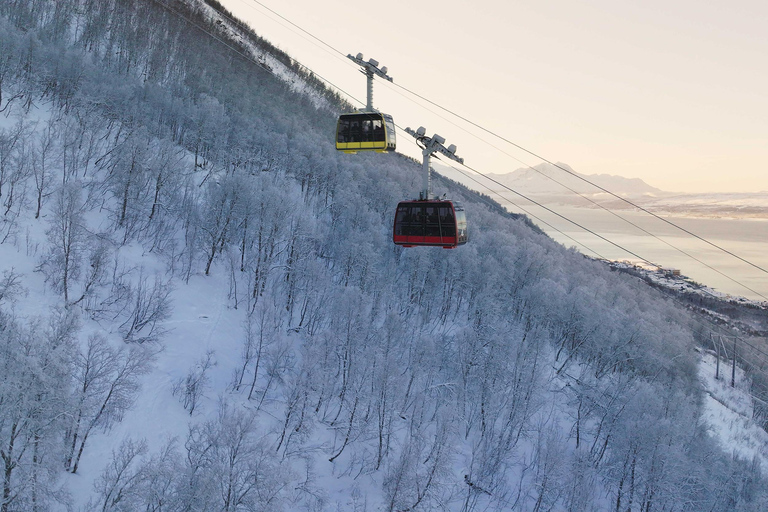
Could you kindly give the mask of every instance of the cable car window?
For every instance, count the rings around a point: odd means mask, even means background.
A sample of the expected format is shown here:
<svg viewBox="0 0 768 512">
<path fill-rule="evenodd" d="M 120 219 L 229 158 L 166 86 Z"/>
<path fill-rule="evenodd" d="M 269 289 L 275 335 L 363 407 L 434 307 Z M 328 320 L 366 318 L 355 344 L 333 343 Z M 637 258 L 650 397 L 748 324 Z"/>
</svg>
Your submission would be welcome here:
<svg viewBox="0 0 768 512">
<path fill-rule="evenodd" d="M 398 208 L 396 219 L 396 234 L 404 236 L 423 236 L 423 232 L 420 211 L 420 207 L 417 205 L 403 205 Z"/>
<path fill-rule="evenodd" d="M 409 235 L 410 229 L 411 216 L 410 209 L 407 205 L 400 205 L 397 210 L 395 224 L 395 231 L 396 235 L 407 236 Z"/>
<path fill-rule="evenodd" d="M 455 227 L 455 221 L 452 209 L 451 209 L 450 205 L 441 205 L 439 208 L 439 212 L 441 228 L 441 235 L 444 237 L 452 237 L 456 236 Z"/>
<path fill-rule="evenodd" d="M 438 208 L 434 206 L 427 206 L 425 209 L 425 235 L 428 236 L 439 237 L 441 232 L 440 231 L 440 223 L 439 219 Z"/>
<path fill-rule="evenodd" d="M 348 120 L 344 119 L 339 119 L 338 125 L 337 142 L 344 143 L 349 141 L 350 133 L 350 124 Z"/>
<path fill-rule="evenodd" d="M 361 142 L 371 142 L 373 139 L 373 135 L 372 122 L 370 119 L 362 120 L 362 135 Z"/>
<path fill-rule="evenodd" d="M 390 146 L 394 148 L 396 144 L 396 136 L 395 125 L 393 119 L 390 115 L 384 114 L 383 118 L 385 122 L 385 126 L 388 144 Z"/>
<path fill-rule="evenodd" d="M 350 121 L 349 138 L 348 142 L 361 142 L 362 136 L 360 122 L 358 119 L 353 119 Z"/>
<path fill-rule="evenodd" d="M 425 215 L 424 208 L 420 205 L 411 205 L 410 210 L 410 221 L 408 224 L 408 236 L 424 236 L 424 225 Z"/>
<path fill-rule="evenodd" d="M 373 131 L 373 140 L 378 142 L 381 141 L 385 141 L 385 135 L 383 123 L 380 119 L 376 119 L 372 121 Z"/>
</svg>

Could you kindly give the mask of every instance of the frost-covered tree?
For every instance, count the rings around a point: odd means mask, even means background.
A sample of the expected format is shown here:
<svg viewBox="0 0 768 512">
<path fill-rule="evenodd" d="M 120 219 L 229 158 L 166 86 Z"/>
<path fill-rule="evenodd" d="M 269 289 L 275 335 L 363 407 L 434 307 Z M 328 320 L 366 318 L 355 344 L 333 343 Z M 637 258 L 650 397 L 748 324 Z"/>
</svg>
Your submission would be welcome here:
<svg viewBox="0 0 768 512">
<path fill-rule="evenodd" d="M 199 360 L 194 366 L 189 369 L 185 377 L 179 379 L 174 383 L 172 391 L 174 396 L 178 396 L 184 408 L 189 411 L 190 416 L 193 414 L 200 400 L 204 395 L 209 382 L 209 370 L 217 364 L 214 358 L 214 351 L 209 350 L 204 357 Z"/>
<path fill-rule="evenodd" d="M 150 285 L 148 277 L 144 275 L 142 269 L 139 273 L 136 283 L 130 290 L 130 298 L 126 308 L 119 313 L 114 319 L 119 319 L 123 322 L 119 324 L 118 329 L 126 342 L 149 343 L 157 341 L 166 333 L 162 323 L 169 317 L 171 310 L 170 295 L 173 289 L 170 283 L 157 274 Z"/>
<path fill-rule="evenodd" d="M 41 470 L 64 461 L 73 472 L 86 439 L 124 413 L 140 380 L 118 378 L 133 352 L 159 345 L 174 280 L 221 279 L 226 265 L 230 303 L 247 319 L 241 359 L 231 363 L 236 394 L 217 416 L 190 417 L 190 435 L 150 455 L 143 441 L 115 443 L 114 456 L 95 485 L 94 510 L 293 510 L 297 509 L 484 510 L 761 510 L 766 503 L 757 466 L 722 454 L 699 423 L 700 401 L 689 317 L 640 284 L 558 245 L 490 201 L 436 175 L 434 188 L 466 203 L 472 243 L 454 251 L 392 247 L 391 214 L 396 202 L 419 189 L 418 165 L 399 154 L 339 156 L 328 139 L 341 102 L 330 100 L 319 108 L 268 72 L 282 64 L 296 87 L 317 79 L 250 31 L 240 32 L 250 45 L 229 41 L 235 48 L 265 50 L 256 65 L 192 29 L 181 15 L 225 39 L 234 26 L 213 21 L 209 8 L 221 9 L 217 2 L 172 2 L 174 12 L 147 0 L 32 0 L 0 3 L 0 109 L 15 116 L 34 117 L 37 108 L 52 115 L 37 141 L 10 147 L 0 185 L 8 215 L 49 215 L 49 241 L 41 268 L 74 315 L 81 312 L 131 343 L 119 349 L 97 335 L 72 349 L 63 420 L 19 438 L 10 435 L 16 410 L 3 409 L 0 421 L 3 446 L 27 444 L 22 456 L 13 450 L 8 509 L 25 508 L 35 489 L 54 489 L 55 475 Z M 14 373 L 4 381 L 39 390 L 51 384 L 45 375 Z M 168 275 L 149 274 L 135 263 L 138 254 L 165 263 Z M 38 331 L 18 320 L 1 335 L 33 354 L 15 333 Z M 342 499 L 318 488 L 337 476 L 339 488 L 354 480 Z M 189 372 L 189 398 L 197 397 L 206 372 Z M 12 271 L 0 299 L 5 306 L 18 291 Z M 24 361 L 16 350 L 10 360 L 37 368 L 39 356 Z M 320 99 L 334 98 L 328 91 L 312 91 Z"/>
<path fill-rule="evenodd" d="M 82 269 L 83 254 L 87 238 L 87 233 L 84 218 L 83 203 L 80 184 L 70 182 L 63 185 L 56 193 L 49 223 L 49 227 L 46 232 L 50 243 L 49 250 L 40 267 L 46 277 L 56 289 L 62 293 L 65 303 L 69 303 L 69 293 L 75 281 L 79 276 Z"/>
<path fill-rule="evenodd" d="M 96 333 L 90 335 L 86 345 L 75 353 L 74 364 L 72 421 L 67 429 L 65 466 L 71 473 L 76 473 L 87 441 L 92 432 L 99 429 L 105 431 L 121 420 L 126 411 L 133 405 L 139 388 L 139 378 L 150 371 L 154 354 L 146 347 L 131 345 L 122 345 L 118 348 L 113 347 L 103 335 Z"/>
<path fill-rule="evenodd" d="M 192 427 L 186 443 L 189 463 L 187 470 L 191 495 L 184 497 L 194 510 L 218 510 L 230 512 L 242 510 L 282 510 L 287 481 L 291 477 L 288 468 L 282 465 L 268 440 L 258 434 L 256 413 L 222 402 L 217 419 Z"/>
<path fill-rule="evenodd" d="M 36 202 L 35 219 L 39 218 L 44 202 L 53 192 L 52 185 L 53 187 L 53 155 L 54 145 L 56 141 L 55 124 L 51 119 L 38 137 L 36 151 L 32 158 L 32 172 L 35 182 Z"/>
<path fill-rule="evenodd" d="M 67 499 L 56 486 L 57 474 L 56 468 L 60 463 L 61 451 L 59 441 L 69 402 L 67 394 L 70 384 L 70 357 L 77 326 L 72 316 L 61 313 L 53 315 L 47 325 L 41 320 L 25 325 L 12 315 L 0 310 L 0 428 L 0 467 L 2 471 L 2 493 L 0 497 L 0 512 L 10 512 L 24 510 L 46 510 L 49 504 Z"/>
</svg>

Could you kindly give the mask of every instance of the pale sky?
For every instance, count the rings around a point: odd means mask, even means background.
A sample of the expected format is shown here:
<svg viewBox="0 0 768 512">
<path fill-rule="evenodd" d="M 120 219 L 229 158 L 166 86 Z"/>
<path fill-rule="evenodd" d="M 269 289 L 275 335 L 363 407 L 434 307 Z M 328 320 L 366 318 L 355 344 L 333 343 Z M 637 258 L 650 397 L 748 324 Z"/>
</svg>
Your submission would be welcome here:
<svg viewBox="0 0 768 512">
<path fill-rule="evenodd" d="M 605 173 L 639 178 L 663 190 L 687 192 L 743 192 L 768 191 L 768 3 L 764 0 L 650 0 L 642 1 L 602 0 L 495 0 L 424 2 L 393 0 L 386 2 L 345 2 L 337 0 L 258 0 L 343 53 L 361 53 L 387 67 L 395 82 L 554 162 L 564 162 L 583 174 Z M 400 127 L 425 125 L 428 134 L 438 133 L 458 147 L 458 153 L 471 166 L 483 172 L 503 173 L 541 162 L 377 78 L 374 87 L 374 107 L 393 116 Z M 354 64 L 287 24 L 252 0 L 221 0 L 226 7 L 253 26 L 254 30 L 306 66 L 364 102 L 365 80 Z M 398 150 L 421 159 L 407 134 L 398 132 Z"/>
</svg>

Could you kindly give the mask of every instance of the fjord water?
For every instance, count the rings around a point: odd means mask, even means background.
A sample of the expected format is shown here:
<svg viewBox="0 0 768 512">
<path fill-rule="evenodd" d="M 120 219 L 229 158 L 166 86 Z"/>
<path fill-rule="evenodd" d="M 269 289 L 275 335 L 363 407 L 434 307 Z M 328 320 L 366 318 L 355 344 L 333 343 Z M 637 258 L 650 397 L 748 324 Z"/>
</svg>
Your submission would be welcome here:
<svg viewBox="0 0 768 512">
<path fill-rule="evenodd" d="M 555 211 L 653 263 L 668 268 L 676 268 L 693 280 L 727 294 L 763 301 L 768 297 L 768 274 L 672 226 L 641 211 L 627 210 L 616 211 L 621 219 L 603 210 L 559 205 L 548 205 Z M 698 218 L 658 214 L 660 216 L 768 271 L 768 219 L 714 218 Z M 534 206 L 525 208 L 562 232 L 533 219 L 550 236 L 567 247 L 574 246 L 581 252 L 593 256 L 597 255 L 612 260 L 637 260 L 638 258 L 562 219 Z M 659 238 L 655 238 L 622 219 L 627 220 Z M 579 245 L 568 235 L 583 245 Z"/>
</svg>

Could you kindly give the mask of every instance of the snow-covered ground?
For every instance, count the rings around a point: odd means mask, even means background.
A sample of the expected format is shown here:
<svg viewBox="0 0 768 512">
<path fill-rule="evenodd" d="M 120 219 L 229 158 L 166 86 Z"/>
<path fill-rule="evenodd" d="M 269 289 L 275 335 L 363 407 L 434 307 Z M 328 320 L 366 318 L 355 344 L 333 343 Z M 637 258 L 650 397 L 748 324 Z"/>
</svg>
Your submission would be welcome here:
<svg viewBox="0 0 768 512">
<path fill-rule="evenodd" d="M 77 474 L 65 473 L 62 482 L 72 495 L 75 509 L 83 509 L 92 497 L 94 483 L 112 458 L 114 449 L 125 439 L 145 440 L 150 454 L 155 454 L 172 438 L 182 445 L 191 425 L 215 418 L 219 402 L 226 400 L 238 408 L 244 405 L 242 394 L 231 394 L 232 371 L 240 365 L 245 316 L 244 312 L 228 306 L 228 282 L 222 266 L 214 266 L 211 275 L 193 274 L 187 284 L 178 278 L 171 282 L 173 311 L 164 325 L 168 330 L 152 371 L 141 378 L 141 389 L 132 408 L 108 431 L 95 430 L 89 439 Z M 725 450 L 747 458 L 757 455 L 763 464 L 768 460 L 768 435 L 753 422 L 747 381 L 739 371 L 737 389 L 730 389 L 724 381 L 714 381 L 714 361 L 705 356 L 701 366 L 702 381 L 708 393 L 703 421 L 707 422 Z M 48 242 L 46 232 L 50 218 L 49 212 L 36 220 L 27 212 L 19 223 L 18 235 L 0 246 L 0 272 L 12 269 L 21 275 L 26 294 L 13 305 L 17 314 L 28 319 L 46 316 L 51 309 L 61 305 L 61 297 L 52 291 L 37 268 Z M 379 503 L 378 483 L 372 475 L 343 475 L 346 454 L 332 463 L 318 456 L 338 443 L 341 435 L 337 430 L 319 427 L 312 434 L 318 457 L 312 462 L 318 488 L 311 492 L 322 492 L 329 501 L 347 509 L 353 509 L 362 503 L 375 508 Z M 207 372 L 208 381 L 199 407 L 191 416 L 172 392 L 175 385 L 211 351 L 215 365 Z M 143 268 L 146 274 L 166 274 L 166 262 L 134 244 L 121 247 L 119 251 L 126 267 Z M 103 333 L 116 347 L 123 343 L 115 325 L 90 320 L 83 314 L 82 339 L 95 332 Z M 265 433 L 279 428 L 278 419 L 268 414 L 269 406 L 259 416 L 260 431 Z M 92 214 L 88 219 L 90 231 L 101 232 L 104 219 Z M 44 121 L 50 114 L 43 106 L 30 121 Z M 3 118 L 1 126 L 10 127 L 13 121 Z M 520 446 L 521 451 L 532 449 L 529 445 Z"/>
<path fill-rule="evenodd" d="M 768 469 L 768 433 L 757 425 L 753 418 L 753 401 L 749 391 L 750 381 L 737 365 L 735 379 L 735 387 L 731 387 L 731 367 L 729 362 L 721 360 L 720 365 L 719 379 L 716 378 L 717 361 L 715 355 L 704 353 L 699 366 L 699 376 L 706 393 L 702 419 L 709 427 L 711 435 L 717 439 L 724 450 L 732 452 L 739 457 L 749 460 L 757 457 L 763 470 Z"/>
<path fill-rule="evenodd" d="M 285 82 L 292 91 L 299 93 L 309 98 L 316 108 L 329 108 L 328 102 L 317 93 L 317 89 L 306 83 L 300 75 L 269 53 L 260 48 L 243 36 L 241 29 L 237 28 L 234 20 L 220 13 L 202 0 L 195 0 L 194 5 L 208 18 L 214 21 L 220 30 L 230 38 L 235 39 L 247 49 L 249 57 L 278 78 Z"/>
<path fill-rule="evenodd" d="M 94 482 L 112 457 L 114 448 L 124 439 L 145 440 L 150 453 L 155 453 L 172 438 L 183 443 L 191 421 L 198 422 L 216 414 L 220 390 L 227 389 L 232 377 L 231 373 L 240 357 L 244 312 L 228 308 L 226 280 L 223 276 L 193 275 L 187 284 L 174 279 L 170 284 L 173 289 L 170 299 L 172 306 L 171 317 L 162 324 L 168 330 L 152 371 L 141 378 L 141 389 L 133 405 L 120 421 L 107 431 L 97 429 L 88 439 L 78 474 L 65 473 L 65 485 L 73 497 L 76 510 L 82 510 L 94 492 Z M 45 320 L 54 309 L 63 307 L 62 297 L 51 289 L 39 267 L 49 246 L 46 232 L 53 216 L 48 208 L 44 208 L 40 218 L 34 219 L 32 210 L 26 209 L 18 220 L 17 230 L 0 247 L 0 276 L 11 271 L 18 275 L 24 292 L 9 306 L 19 318 L 29 321 L 36 319 Z M 187 371 L 201 360 L 210 349 L 217 364 L 208 374 L 209 382 L 201 404 L 192 417 L 172 394 L 173 385 L 185 377 Z M 134 268 L 134 278 L 140 270 L 146 276 L 167 275 L 166 262 L 133 244 L 121 247 L 118 251 L 123 268 Z M 82 327 L 78 336 L 83 342 L 92 333 L 102 334 L 115 347 L 125 345 L 115 323 L 91 320 L 85 313 L 79 315 Z M 49 105 L 41 104 L 25 116 L 24 122 L 33 130 L 42 130 L 51 113 Z M 88 230 L 94 233 L 103 232 L 108 221 L 105 216 L 91 213 L 86 217 Z M 13 117 L 0 116 L 0 130 L 12 127 L 17 122 Z M 0 217 L 0 229 L 5 220 Z"/>
<path fill-rule="evenodd" d="M 420 485 L 418 471 L 397 473 L 399 464 L 404 468 L 409 464 L 424 464 L 433 459 L 435 472 L 443 466 L 458 478 L 451 478 L 450 487 L 458 492 L 478 495 L 480 501 L 491 494 L 481 488 L 487 484 L 481 480 L 475 480 L 476 468 L 486 463 L 483 459 L 491 459 L 490 452 L 478 451 L 467 440 L 471 424 L 468 420 L 463 442 L 459 435 L 453 436 L 452 419 L 458 417 L 451 408 L 445 407 L 446 422 L 441 417 L 443 411 L 435 409 L 433 427 L 409 429 L 421 420 L 417 413 L 408 418 L 407 399 L 402 407 L 390 406 L 392 417 L 387 433 L 393 437 L 392 446 L 405 447 L 400 458 L 390 457 L 379 472 L 365 469 L 371 465 L 355 464 L 355 459 L 370 458 L 375 441 L 371 444 L 369 439 L 359 439 L 359 450 L 344 449 L 353 429 L 357 400 L 352 405 L 348 425 L 327 420 L 321 415 L 307 421 L 306 427 L 288 427 L 288 417 L 283 412 L 290 400 L 291 382 L 297 375 L 282 369 L 302 366 L 304 354 L 299 349 L 304 339 L 293 329 L 275 328 L 271 342 L 286 348 L 288 362 L 275 373 L 277 379 L 283 379 L 281 392 L 268 393 L 270 386 L 262 386 L 264 397 L 261 401 L 246 399 L 243 392 L 237 393 L 232 390 L 233 374 L 244 365 L 242 357 L 245 316 L 244 308 L 236 309 L 231 299 L 231 283 L 225 260 L 227 254 L 223 253 L 212 267 L 210 275 L 202 275 L 202 264 L 194 266 L 186 280 L 181 272 L 168 272 L 173 256 L 169 251 L 159 256 L 137 243 L 119 243 L 119 236 L 110 245 L 115 261 L 119 261 L 121 268 L 134 269 L 126 272 L 127 279 L 135 282 L 138 276 L 158 276 L 170 291 L 169 300 L 171 304 L 169 316 L 162 321 L 162 328 L 167 331 L 158 344 L 148 342 L 143 346 L 158 350 L 150 372 L 138 376 L 140 387 L 132 407 L 128 408 L 105 431 L 95 427 L 88 440 L 77 474 L 62 474 L 59 481 L 73 498 L 72 509 L 77 510 L 92 510 L 92 506 L 87 505 L 94 495 L 94 487 L 123 440 L 130 439 L 147 443 L 147 457 L 154 457 L 162 447 L 173 441 L 182 448 L 192 427 L 198 428 L 208 420 L 215 420 L 222 403 L 227 402 L 231 409 L 253 412 L 253 445 L 254 449 L 260 449 L 260 440 L 279 437 L 281 430 L 290 437 L 297 433 L 297 439 L 302 436 L 300 452 L 286 455 L 288 443 L 270 444 L 267 465 L 276 460 L 275 471 L 288 471 L 288 466 L 297 476 L 291 480 L 286 501 L 303 499 L 310 494 L 317 497 L 316 501 L 306 498 L 306 504 L 315 503 L 311 510 L 387 510 L 385 493 L 388 475 L 406 475 Z M 505 350 L 521 338 L 517 360 L 512 352 L 500 357 L 495 349 L 486 357 L 482 352 L 490 341 L 478 338 L 475 346 L 468 346 L 475 342 L 475 337 L 456 338 L 457 354 L 466 357 L 466 375 L 471 374 L 468 382 L 472 381 L 480 360 L 487 372 L 484 377 L 488 382 L 505 381 L 512 374 L 517 377 L 509 380 L 509 387 L 488 392 L 492 400 L 509 390 L 509 402 L 522 402 L 514 408 L 501 409 L 501 403 L 498 410 L 510 411 L 510 417 L 499 415 L 499 437 L 511 434 L 514 422 L 520 422 L 519 440 L 499 446 L 516 446 L 518 463 L 509 466 L 508 482 L 520 482 L 520 489 L 526 488 L 522 499 L 532 503 L 537 492 L 543 500 L 547 483 L 571 481 L 570 468 L 583 467 L 590 475 L 592 464 L 582 464 L 581 458 L 586 453 L 571 450 L 572 438 L 568 433 L 575 418 L 581 421 L 581 403 L 594 403 L 598 409 L 606 402 L 602 382 L 582 382 L 575 372 L 571 375 L 566 367 L 567 359 L 558 361 L 553 347 L 546 342 L 545 330 L 527 332 L 521 336 L 506 323 L 500 324 L 511 331 L 503 333 L 510 339 L 499 338 L 498 350 Z M 52 288 L 38 268 L 52 244 L 47 231 L 54 219 L 50 200 L 42 217 L 36 220 L 28 210 L 17 217 L 16 231 L 0 245 L 0 273 L 11 270 L 18 275 L 25 292 L 8 305 L 21 320 L 29 323 L 37 317 L 44 321 L 51 311 L 64 306 L 64 300 Z M 120 329 L 120 322 L 105 317 L 93 318 L 82 304 L 70 303 L 70 310 L 79 313 L 80 326 L 76 342 L 84 344 L 90 335 L 97 333 L 111 346 L 124 348 L 132 344 L 125 344 Z M 199 406 L 191 413 L 182 404 L 176 390 L 185 377 L 209 356 L 212 364 L 202 382 L 202 395 Z M 106 193 L 100 204 L 95 204 L 84 215 L 84 224 L 89 234 L 98 235 L 115 229 L 114 219 L 110 221 L 106 212 L 112 207 L 114 212 L 118 211 L 111 197 Z M 592 504 L 591 510 L 609 510 L 611 498 L 608 492 L 601 492 L 597 476 L 594 472 L 594 479 L 573 480 L 574 484 L 584 488 L 583 494 L 600 493 L 600 497 L 583 497 Z M 640 398 L 653 397 L 649 390 L 652 383 L 641 382 L 639 378 L 634 384 L 638 388 L 620 397 L 638 408 L 644 404 Z M 429 380 L 424 382 L 426 391 L 440 390 L 429 397 L 434 397 L 441 393 L 457 393 L 459 379 Z M 755 426 L 749 424 L 750 412 L 737 395 L 736 404 L 725 409 L 743 412 L 744 424 L 735 425 L 732 429 L 747 431 Z M 724 452 L 734 450 L 731 443 L 752 445 L 744 442 L 744 438 L 753 439 L 752 434 L 739 434 L 732 439 L 725 439 Z M 483 436 L 494 436 L 494 417 L 486 433 L 486 407 L 483 401 L 482 412 Z M 639 430 L 630 417 L 626 424 L 630 433 L 643 430 L 643 421 L 638 414 Z M 44 104 L 29 121 L 42 120 L 49 115 Z M 323 336 L 331 340 L 343 329 L 334 324 Z M 373 351 L 368 339 L 355 341 L 360 344 L 360 353 Z M 383 373 L 385 381 L 391 375 L 394 381 L 402 378 L 403 372 Z M 496 365 L 496 361 L 515 361 L 514 374 L 510 371 L 512 366 Z M 556 363 L 564 373 L 556 378 L 554 368 L 542 370 L 538 367 L 550 368 Z M 367 323 L 361 323 L 362 328 L 348 328 L 348 331 L 367 331 L 372 327 Z M 597 294 L 585 293 L 589 303 L 597 302 Z M 640 309 L 633 307 L 627 315 L 628 323 Z M 450 446 L 451 454 L 441 461 L 444 446 Z M 343 297 L 357 297 L 351 285 Z M 433 453 L 421 453 L 431 442 L 435 448 Z M 296 90 L 290 76 L 284 74 L 282 78 Z M 505 493 L 504 484 L 494 484 L 495 477 L 487 479 Z M 559 499 L 557 492 L 547 494 L 553 503 Z M 349 303 L 340 301 L 337 310 L 346 310 Z M 435 338 L 439 340 L 451 333 L 435 332 Z M 94 179 L 92 173 L 82 173 L 84 180 Z M 464 327 L 460 321 L 449 328 L 453 330 Z M 529 419 L 519 419 L 530 411 L 536 410 Z M 603 451 L 608 447 L 610 434 L 606 434 Z M 617 451 L 625 447 L 621 441 L 614 444 Z M 574 305 L 582 303 L 580 293 L 573 301 Z M 388 509 L 395 509 L 394 493 Z M 386 357 L 374 360 L 389 363 L 388 351 Z M 604 378 L 622 380 L 620 376 L 610 375 Z M 259 304 L 270 300 L 270 295 L 266 294 Z M 723 394 L 721 400 L 727 404 L 730 397 Z M 111 292 L 106 288 L 99 291 L 106 296 Z M 593 374 L 592 370 L 585 367 L 584 375 Z M 574 411 L 574 401 L 578 397 L 578 411 Z M 689 422 L 678 423 L 684 431 Z M 31 130 L 43 129 L 43 123 L 38 127 L 30 126 Z M 556 281 L 545 285 L 548 292 Z M 426 406 L 409 410 L 427 411 Z M 384 393 L 381 400 L 390 399 L 390 395 Z M 3 126 L 9 127 L 13 120 L 7 120 Z M 496 286 L 499 281 L 493 280 L 488 286 Z M 531 350 L 522 344 L 526 341 L 531 344 Z M 537 465 L 536 475 L 529 469 Z M 489 331 L 499 330 L 494 323 Z M 471 418 L 471 422 L 478 423 L 476 415 Z M 601 269 L 595 275 L 608 274 Z M 366 376 L 373 375 L 376 381 L 376 373 L 368 372 Z M 84 285 L 80 280 L 72 287 Z M 610 397 L 610 403 L 621 394 Z M 363 433 L 368 436 L 375 431 L 371 430 Z M 570 364 L 575 368 L 578 363 L 574 360 Z M 544 504 L 547 508 L 554 509 L 554 505 Z M 282 216 L 277 218 L 279 223 L 284 223 Z M 308 393 L 304 390 L 305 406 Z M 268 54 L 258 58 L 268 60 Z M 606 380 L 608 386 L 616 381 Z M 601 435 L 598 428 L 595 440 Z M 131 506 L 123 506 L 123 510 L 129 510 Z M 367 386 L 367 380 L 358 385 Z M 604 474 L 607 478 L 610 474 L 607 469 Z M 402 336 L 410 342 L 412 337 Z M 282 305 L 274 311 L 285 309 Z M 550 240 L 542 240 L 551 246 Z M 278 461 L 282 447 L 282 459 Z M 484 247 L 476 242 L 475 247 Z M 318 355 L 310 351 L 309 356 Z"/>
</svg>

